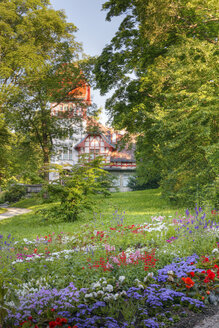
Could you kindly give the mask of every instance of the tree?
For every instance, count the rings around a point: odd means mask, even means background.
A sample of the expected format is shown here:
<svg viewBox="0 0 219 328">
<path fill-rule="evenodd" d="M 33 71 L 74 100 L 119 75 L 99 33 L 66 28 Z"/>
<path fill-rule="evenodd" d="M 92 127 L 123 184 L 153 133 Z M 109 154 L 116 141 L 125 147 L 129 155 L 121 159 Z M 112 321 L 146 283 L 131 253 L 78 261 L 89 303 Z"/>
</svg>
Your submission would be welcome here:
<svg viewBox="0 0 219 328">
<path fill-rule="evenodd" d="M 173 1 L 162 0 L 140 1 L 131 1 L 109 0 L 102 7 L 108 11 L 107 20 L 122 14 L 126 15 L 110 45 L 106 46 L 101 55 L 97 60 L 95 70 L 97 86 L 104 94 L 112 87 L 116 88 L 114 95 L 107 101 L 106 105 L 112 116 L 114 124 L 120 128 L 125 128 L 130 132 L 139 133 L 137 152 L 138 168 L 142 181 L 147 183 L 152 176 L 161 174 L 161 183 L 164 195 L 171 199 L 184 203 L 194 202 L 198 191 L 203 190 L 209 184 L 214 183 L 217 173 L 215 158 L 216 154 L 218 130 L 217 121 L 217 79 L 218 74 L 216 62 L 217 54 L 216 48 L 218 16 L 217 5 L 216 1 L 181 0 Z"/>
<path fill-rule="evenodd" d="M 2 185 L 5 181 L 8 175 L 8 168 L 10 164 L 10 155 L 9 157 L 10 151 L 10 141 L 12 137 L 6 125 L 4 118 L 2 114 L 0 114 L 0 185 Z"/>
<path fill-rule="evenodd" d="M 40 148 L 31 138 L 30 136 L 25 136 L 21 134 L 15 133 L 13 135 L 13 139 L 11 143 L 10 157 L 11 161 L 8 183 L 12 182 L 27 183 L 43 183 L 43 169 L 42 171 L 43 163 Z"/>
<path fill-rule="evenodd" d="M 74 221 L 80 218 L 83 213 L 87 210 L 92 210 L 95 202 L 91 195 L 103 194 L 105 197 L 110 195 L 109 187 L 112 187 L 112 180 L 109 173 L 102 168 L 102 157 L 97 157 L 92 161 L 88 161 L 88 157 L 84 156 L 80 158 L 79 163 L 73 166 L 62 166 L 54 165 L 54 170 L 59 172 L 59 178 L 51 183 L 47 185 L 47 191 L 50 196 L 61 202 L 60 206 L 56 206 L 49 210 L 45 210 L 39 211 L 43 216 L 53 220 L 55 219 L 67 221 Z"/>
<path fill-rule="evenodd" d="M 1 57 L 0 70 L 1 89 L 0 90 L 0 108 L 5 113 L 6 121 L 11 128 L 29 138 L 40 147 L 45 168 L 48 166 L 53 148 L 53 138 L 63 138 L 70 133 L 68 129 L 72 128 L 72 124 L 75 120 L 69 118 L 69 112 L 60 119 L 51 115 L 49 101 L 54 100 L 58 103 L 65 100 L 68 96 L 70 91 L 79 86 L 84 81 L 79 65 L 74 64 L 78 59 L 81 48 L 74 38 L 76 27 L 72 24 L 66 22 L 66 17 L 62 11 L 56 11 L 51 8 L 48 0 L 29 0 L 24 2 L 21 0 L 2 0 L 0 4 L 1 27 L 0 38 L 1 47 L 0 52 Z M 76 94 L 71 94 L 72 101 L 80 102 Z M 48 179 L 48 170 L 45 169 L 43 178 Z"/>
</svg>

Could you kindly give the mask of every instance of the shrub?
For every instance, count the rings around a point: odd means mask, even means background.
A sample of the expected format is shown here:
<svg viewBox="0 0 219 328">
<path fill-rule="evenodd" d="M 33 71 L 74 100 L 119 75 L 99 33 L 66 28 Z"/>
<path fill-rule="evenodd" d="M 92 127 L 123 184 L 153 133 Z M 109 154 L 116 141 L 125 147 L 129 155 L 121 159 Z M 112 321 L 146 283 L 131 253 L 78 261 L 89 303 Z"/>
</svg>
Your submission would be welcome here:
<svg viewBox="0 0 219 328">
<path fill-rule="evenodd" d="M 102 194 L 106 196 L 110 195 L 109 188 L 112 187 L 111 180 L 109 177 L 109 173 L 101 168 L 102 158 L 97 158 L 90 162 L 87 161 L 85 157 L 82 157 L 78 165 L 71 166 L 71 170 L 66 170 L 62 167 L 56 167 L 59 171 L 59 178 L 47 187 L 48 196 L 61 202 L 61 204 L 49 210 L 49 213 L 47 213 L 40 211 L 47 219 L 56 219 L 62 217 L 64 221 L 68 222 L 77 220 L 85 210 L 89 210 L 92 209 L 93 201 L 90 195 L 97 194 Z"/>
<path fill-rule="evenodd" d="M 14 184 L 9 186 L 4 195 L 4 200 L 7 202 L 15 202 L 19 200 L 24 196 L 26 195 L 26 188 L 24 186 L 16 184 Z"/>
<path fill-rule="evenodd" d="M 155 189 L 159 187 L 159 179 L 155 179 L 147 182 L 141 183 L 140 184 L 138 176 L 131 176 L 129 179 L 128 186 L 132 191 L 141 190 L 151 189 Z"/>
</svg>

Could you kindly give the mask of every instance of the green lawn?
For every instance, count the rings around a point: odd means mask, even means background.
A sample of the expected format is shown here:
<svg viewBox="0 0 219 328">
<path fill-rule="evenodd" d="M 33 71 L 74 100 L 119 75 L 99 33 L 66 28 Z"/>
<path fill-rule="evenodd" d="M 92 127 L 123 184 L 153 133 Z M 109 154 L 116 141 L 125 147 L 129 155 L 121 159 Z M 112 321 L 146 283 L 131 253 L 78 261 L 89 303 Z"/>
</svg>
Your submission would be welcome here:
<svg viewBox="0 0 219 328">
<path fill-rule="evenodd" d="M 4 208 L 0 208 L 0 214 L 2 214 L 6 212 L 8 210 Z"/>
<path fill-rule="evenodd" d="M 33 211 L 27 214 L 18 216 L 0 221 L 0 230 L 2 234 L 11 233 L 15 239 L 28 238 L 36 238 L 37 235 L 42 235 L 49 234 L 53 232 L 72 232 L 79 231 L 84 224 L 95 222 L 97 228 L 103 227 L 103 224 L 109 224 L 109 222 L 115 220 L 116 216 L 120 220 L 123 214 L 125 218 L 125 224 L 133 224 L 142 223 L 150 221 L 151 217 L 157 215 L 174 216 L 176 212 L 184 214 L 184 209 L 178 209 L 169 205 L 166 201 L 161 198 L 161 194 L 159 189 L 152 190 L 148 190 L 122 193 L 114 193 L 108 198 L 98 195 L 94 197 L 95 207 L 94 213 L 92 212 L 87 212 L 82 219 L 71 223 L 64 223 L 57 224 L 45 222 L 36 212 L 38 209 L 47 208 L 54 204 L 49 204 L 39 205 L 39 200 L 35 199 L 30 199 L 24 200 L 12 205 L 18 207 L 29 208 Z"/>
</svg>

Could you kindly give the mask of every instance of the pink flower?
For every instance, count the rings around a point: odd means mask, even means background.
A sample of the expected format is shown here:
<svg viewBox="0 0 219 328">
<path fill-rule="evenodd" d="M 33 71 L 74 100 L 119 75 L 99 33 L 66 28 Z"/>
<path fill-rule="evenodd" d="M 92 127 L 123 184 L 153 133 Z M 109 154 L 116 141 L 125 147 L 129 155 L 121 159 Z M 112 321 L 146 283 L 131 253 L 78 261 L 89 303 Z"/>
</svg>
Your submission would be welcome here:
<svg viewBox="0 0 219 328">
<path fill-rule="evenodd" d="M 114 267 L 108 262 L 106 264 L 106 269 L 110 269 Z"/>
<path fill-rule="evenodd" d="M 112 261 L 116 264 L 120 264 L 120 262 L 116 256 L 114 257 L 112 257 Z"/>
<path fill-rule="evenodd" d="M 115 251 L 115 246 L 111 246 L 107 244 L 103 245 L 105 246 L 105 250 L 108 251 Z"/>
</svg>

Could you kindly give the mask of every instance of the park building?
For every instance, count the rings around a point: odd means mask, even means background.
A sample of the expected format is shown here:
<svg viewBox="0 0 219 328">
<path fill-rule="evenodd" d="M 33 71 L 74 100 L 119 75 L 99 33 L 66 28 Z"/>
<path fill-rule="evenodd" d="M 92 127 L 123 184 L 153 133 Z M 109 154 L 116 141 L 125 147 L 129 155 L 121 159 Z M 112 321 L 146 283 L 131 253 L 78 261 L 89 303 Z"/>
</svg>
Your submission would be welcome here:
<svg viewBox="0 0 219 328">
<path fill-rule="evenodd" d="M 60 118 L 65 115 L 70 118 L 73 117 L 78 119 L 74 120 L 74 133 L 65 140 L 54 140 L 55 150 L 51 160 L 51 164 L 56 164 L 64 166 L 67 168 L 78 163 L 80 156 L 86 154 L 88 159 L 92 160 L 98 156 L 102 156 L 104 164 L 104 169 L 111 173 L 116 178 L 114 181 L 115 186 L 121 192 L 130 190 L 128 186 L 129 179 L 134 173 L 136 169 L 136 161 L 134 156 L 135 144 L 134 137 L 131 143 L 125 145 L 121 142 L 125 132 L 123 131 L 116 131 L 112 128 L 103 125 L 98 122 L 92 117 L 87 115 L 87 107 L 91 105 L 90 85 L 85 84 L 71 92 L 75 94 L 80 100 L 79 104 L 72 101 L 70 96 L 67 101 L 58 104 L 54 103 L 51 103 L 51 114 Z M 50 172 L 50 182 L 58 178 L 58 172 Z"/>
</svg>

